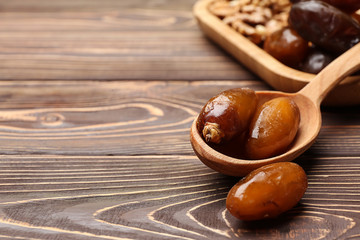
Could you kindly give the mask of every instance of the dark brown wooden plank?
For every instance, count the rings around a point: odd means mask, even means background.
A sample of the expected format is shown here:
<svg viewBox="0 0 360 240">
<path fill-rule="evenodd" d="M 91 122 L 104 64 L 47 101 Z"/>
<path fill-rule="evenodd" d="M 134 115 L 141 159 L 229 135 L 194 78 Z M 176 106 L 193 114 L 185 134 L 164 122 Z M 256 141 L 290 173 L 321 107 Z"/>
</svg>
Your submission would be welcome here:
<svg viewBox="0 0 360 240">
<path fill-rule="evenodd" d="M 198 28 L 191 12 L 191 5 L 182 2 L 181 6 L 187 6 L 188 10 L 159 9 L 147 8 L 141 5 L 138 9 L 120 8 L 100 11 L 96 10 L 83 11 L 71 10 L 56 12 L 20 11 L 0 13 L 0 80 L 90 80 L 201 80 L 218 79 L 223 80 L 254 79 L 254 76 L 207 39 L 203 35 Z"/>
<path fill-rule="evenodd" d="M 136 8 L 157 9 L 168 9 L 180 11 L 183 10 L 189 10 L 196 0 L 184 0 L 180 1 L 166 0 L 134 0 L 130 1 L 108 0 L 69 0 L 55 1 L 33 0 L 21 1 L 23 0 L 14 0 L 10 1 L 4 0 L 0 0 L 0 10 L 9 12 L 10 11 L 15 11 L 19 12 L 23 11 L 30 12 L 48 12 L 71 11 L 78 11 L 78 12 L 91 10 L 94 11 L 101 11 L 121 9 L 132 9 Z"/>
<path fill-rule="evenodd" d="M 267 89 L 266 85 L 261 82 L 252 81 L 230 82 L 164 82 L 160 81 L 142 82 L 131 82 L 127 81 L 117 82 L 35 82 L 0 82 L 0 97 L 2 101 L 0 108 L 0 154 L 31 154 L 102 155 L 182 154 L 192 155 L 192 150 L 189 146 L 189 128 L 193 120 L 205 102 L 212 96 L 225 89 L 235 87 L 250 87 L 256 89 Z M 314 153 L 319 156 L 360 156 L 359 139 L 360 132 L 359 121 L 360 112 L 358 107 L 348 108 L 348 112 L 343 111 L 339 114 L 335 107 L 324 111 L 324 125 L 320 135 L 313 147 Z"/>
<path fill-rule="evenodd" d="M 193 156 L 150 156 L 94 157 L 32 156 L 15 157 L 7 156 L 2 158 L 0 176 L 1 213 L 0 228 L 3 236 L 30 237 L 42 239 L 56 238 L 89 239 L 96 237 L 102 239 L 203 239 L 207 238 L 226 239 L 236 239 L 241 236 L 251 240 L 261 237 L 268 239 L 312 239 L 316 238 L 335 239 L 356 236 L 360 232 L 355 226 L 358 222 L 359 201 L 357 197 L 359 193 L 359 176 L 359 165 L 354 163 L 360 158 L 337 159 L 333 158 L 321 159 L 316 163 L 304 164 L 309 177 L 309 188 L 300 204 L 277 220 L 252 223 L 247 223 L 236 220 L 225 210 L 225 199 L 229 188 L 236 180 L 214 172 L 203 165 Z M 339 167 L 337 160 L 341 160 L 345 167 Z M 352 173 L 346 173 L 350 168 Z"/>
<path fill-rule="evenodd" d="M 0 0 L 0 92 L 0 239 L 315 239 L 359 239 L 360 187 L 360 106 L 341 108 L 323 108 L 323 127 L 315 144 L 296 161 L 306 170 L 309 180 L 309 188 L 300 203 L 293 209 L 276 220 L 248 223 L 233 218 L 225 209 L 225 200 L 228 190 L 238 179 L 216 173 L 201 163 L 194 154 L 189 143 L 189 126 L 207 99 L 223 90 L 234 87 L 249 87 L 259 90 L 270 88 L 203 36 L 192 16 L 191 8 L 195 0 L 170 1 L 142 0 L 123 1 L 113 0 L 72 0 L 54 1 L 32 0 Z"/>
<path fill-rule="evenodd" d="M 117 154 L 126 155 L 157 154 L 193 154 L 189 146 L 189 128 L 196 114 L 207 99 L 221 88 L 228 88 L 226 81 L 223 85 L 192 82 L 180 82 L 176 83 L 156 81 L 158 82 L 25 82 L 0 82 L 0 98 L 4 101 L 0 106 L 0 154 L 40 153 L 45 154 L 106 155 Z M 256 82 L 233 82 L 237 86 L 251 86 L 258 87 L 264 85 Z"/>
<path fill-rule="evenodd" d="M 128 81 L 121 82 L 67 81 L 27 81 L 23 82 L 0 82 L 0 146 L 0 237 L 10 237 L 46 239 L 183 239 L 236 239 L 240 237 L 248 239 L 345 239 L 358 236 L 360 190 L 359 139 L 360 131 L 358 106 L 345 109 L 333 108 L 324 108 L 324 126 L 314 146 L 296 161 L 306 169 L 309 180 L 309 187 L 300 204 L 277 220 L 252 223 L 246 223 L 235 219 L 225 210 L 225 200 L 228 190 L 238 179 L 225 176 L 215 172 L 203 165 L 194 154 L 189 143 L 189 128 L 192 120 L 208 98 L 222 90 L 233 87 L 251 87 L 257 90 L 268 88 L 263 82 L 253 81 L 196 81 L 192 82 L 182 81 L 173 82 L 153 81 L 148 82 Z"/>
</svg>

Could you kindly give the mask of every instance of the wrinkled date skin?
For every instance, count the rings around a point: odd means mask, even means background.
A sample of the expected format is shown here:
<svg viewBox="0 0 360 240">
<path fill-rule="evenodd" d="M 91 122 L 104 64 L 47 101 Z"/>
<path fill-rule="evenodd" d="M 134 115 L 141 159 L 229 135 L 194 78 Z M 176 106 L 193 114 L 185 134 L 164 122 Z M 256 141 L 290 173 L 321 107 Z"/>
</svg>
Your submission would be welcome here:
<svg viewBox="0 0 360 240">
<path fill-rule="evenodd" d="M 352 13 L 360 9 L 360 1 L 358 0 L 320 0 L 324 2 L 325 2 L 342 10 L 349 13 Z M 306 1 L 304 0 L 291 0 L 292 3 L 296 3 L 302 1 Z"/>
<path fill-rule="evenodd" d="M 219 143 L 225 140 L 229 140 L 235 136 L 247 130 L 252 117 L 256 109 L 258 100 L 257 96 L 253 90 L 248 88 L 236 88 L 234 89 L 226 90 L 215 96 L 208 101 L 202 109 L 198 117 L 197 124 L 197 129 L 203 136 L 206 142 L 211 143 Z"/>
<path fill-rule="evenodd" d="M 300 117 L 300 112 L 296 103 L 289 98 L 285 97 L 278 97 L 280 98 L 275 98 L 266 102 L 259 108 L 257 110 L 250 124 L 249 133 L 249 137 L 246 143 L 246 154 L 249 159 L 262 159 L 274 156 L 285 152 L 296 136 L 299 127 Z"/>
<path fill-rule="evenodd" d="M 326 50 L 337 54 L 341 54 L 358 43 L 360 40 L 360 26 L 358 22 L 349 15 L 327 3 L 319 1 L 305 1 L 293 4 L 288 19 L 290 26 L 296 30 L 303 38 Z"/>
<path fill-rule="evenodd" d="M 226 207 L 231 214 L 237 218 L 246 221 L 259 220 L 267 218 L 274 218 L 294 207 L 300 200 L 306 191 L 308 183 L 306 174 L 304 171 L 298 164 L 290 162 L 283 162 L 279 163 L 275 163 L 263 166 L 253 171 L 231 188 L 226 199 Z"/>
<path fill-rule="evenodd" d="M 288 27 L 279 30 L 273 33 L 267 37 L 264 43 L 264 50 L 278 60 L 286 65 L 293 67 L 297 66 L 303 61 L 307 54 L 309 48 L 308 45 L 308 41 L 304 40 L 296 31 Z"/>
</svg>

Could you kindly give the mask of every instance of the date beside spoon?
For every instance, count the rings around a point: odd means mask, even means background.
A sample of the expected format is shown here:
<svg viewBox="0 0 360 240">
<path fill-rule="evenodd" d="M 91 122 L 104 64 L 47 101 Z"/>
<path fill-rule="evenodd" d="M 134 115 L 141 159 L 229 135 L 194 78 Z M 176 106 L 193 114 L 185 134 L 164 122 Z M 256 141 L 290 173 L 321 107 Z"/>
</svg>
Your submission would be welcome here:
<svg viewBox="0 0 360 240">
<path fill-rule="evenodd" d="M 360 66 L 360 43 L 359 43 L 338 57 L 319 73 L 302 89 L 295 93 L 286 93 L 278 91 L 256 91 L 259 98 L 259 102 L 262 103 L 277 97 L 288 97 L 294 100 L 298 106 L 300 111 L 300 123 L 297 135 L 290 149 L 283 154 L 269 158 L 258 160 L 249 160 L 230 157 L 215 150 L 208 145 L 197 130 L 195 118 L 190 130 L 190 141 L 194 151 L 200 160 L 206 165 L 214 170 L 227 175 L 234 176 L 244 176 L 253 170 L 268 164 L 277 162 L 292 161 L 308 149 L 314 142 L 320 131 L 322 122 L 320 107 L 321 103 L 328 93 L 340 82 L 346 77 L 359 70 Z"/>
</svg>

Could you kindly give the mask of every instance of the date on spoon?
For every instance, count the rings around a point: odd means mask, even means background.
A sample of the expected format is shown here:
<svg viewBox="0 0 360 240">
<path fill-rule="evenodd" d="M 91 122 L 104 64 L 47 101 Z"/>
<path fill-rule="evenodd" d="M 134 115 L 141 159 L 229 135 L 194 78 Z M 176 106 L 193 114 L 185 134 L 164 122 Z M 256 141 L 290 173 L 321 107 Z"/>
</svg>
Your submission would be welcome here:
<svg viewBox="0 0 360 240">
<path fill-rule="evenodd" d="M 257 91 L 258 100 L 260 104 L 275 98 L 282 97 L 289 97 L 296 103 L 299 108 L 301 118 L 297 135 L 290 149 L 279 155 L 272 157 L 259 160 L 255 160 L 241 159 L 230 157 L 219 152 L 210 147 L 203 139 L 198 130 L 196 125 L 197 119 L 195 119 L 191 127 L 190 134 L 190 140 L 195 153 L 203 163 L 214 170 L 227 175 L 236 176 L 243 176 L 255 169 L 268 164 L 278 162 L 292 161 L 308 149 L 312 145 L 319 133 L 322 122 L 320 107 L 321 103 L 328 93 L 332 89 L 343 79 L 356 71 L 360 69 L 360 45 L 359 43 L 333 61 L 302 89 L 296 93 L 286 93 L 278 91 Z"/>
</svg>

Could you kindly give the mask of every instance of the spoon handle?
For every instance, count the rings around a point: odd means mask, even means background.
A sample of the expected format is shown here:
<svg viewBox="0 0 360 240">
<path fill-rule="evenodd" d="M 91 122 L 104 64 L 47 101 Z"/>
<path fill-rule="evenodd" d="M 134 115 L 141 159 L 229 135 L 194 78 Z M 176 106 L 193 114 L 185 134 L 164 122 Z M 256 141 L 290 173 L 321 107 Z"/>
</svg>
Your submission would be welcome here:
<svg viewBox="0 0 360 240">
<path fill-rule="evenodd" d="M 311 99 L 315 103 L 319 106 L 328 93 L 342 80 L 359 69 L 360 65 L 360 43 L 359 43 L 338 57 L 319 73 L 317 74 L 315 78 L 310 81 L 304 88 L 299 91 L 299 93 Z"/>
</svg>

